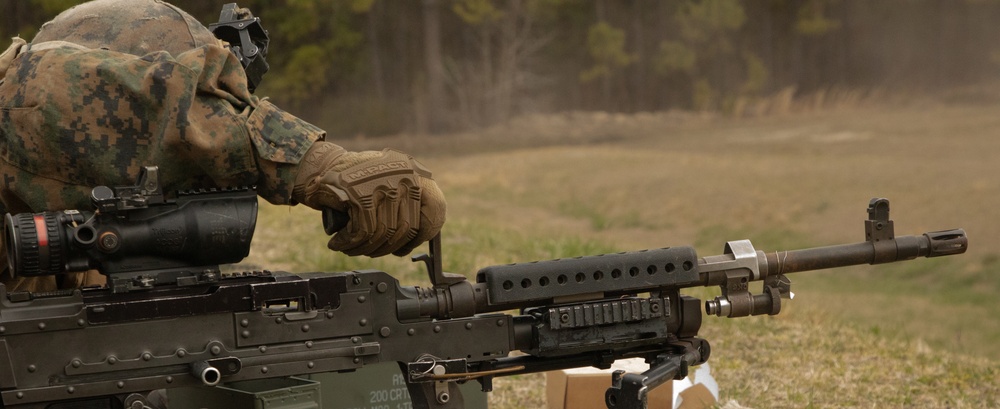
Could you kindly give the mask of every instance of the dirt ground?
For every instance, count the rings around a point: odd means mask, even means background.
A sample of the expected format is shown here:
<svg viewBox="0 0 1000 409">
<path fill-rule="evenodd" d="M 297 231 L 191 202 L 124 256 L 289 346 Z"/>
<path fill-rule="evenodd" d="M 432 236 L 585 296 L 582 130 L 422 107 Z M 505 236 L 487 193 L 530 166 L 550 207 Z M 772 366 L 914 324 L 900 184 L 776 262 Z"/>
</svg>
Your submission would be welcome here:
<svg viewBox="0 0 1000 409">
<path fill-rule="evenodd" d="M 476 200 L 525 213 L 543 223 L 568 224 L 562 218 L 581 219 L 556 202 L 585 202 L 609 219 L 597 232 L 625 245 L 657 245 L 692 243 L 706 226 L 725 225 L 737 230 L 776 229 L 796 231 L 821 243 L 863 238 L 860 224 L 870 197 L 889 197 L 898 234 L 914 234 L 939 228 L 964 226 L 974 240 L 969 254 L 977 258 L 996 253 L 1000 222 L 993 211 L 1000 205 L 1000 164 L 994 157 L 1000 145 L 1000 104 L 951 106 L 927 103 L 917 106 L 850 109 L 752 119 L 733 119 L 716 116 L 678 112 L 628 115 L 583 112 L 527 117 L 482 132 L 429 137 L 403 136 L 342 141 L 349 149 L 397 148 L 422 158 L 434 171 L 445 192 L 458 189 L 457 200 L 465 200 L 466 189 L 482 193 Z M 473 218 L 462 204 L 451 204 L 449 211 Z M 628 221 L 626 213 L 632 213 L 641 220 Z"/>
</svg>

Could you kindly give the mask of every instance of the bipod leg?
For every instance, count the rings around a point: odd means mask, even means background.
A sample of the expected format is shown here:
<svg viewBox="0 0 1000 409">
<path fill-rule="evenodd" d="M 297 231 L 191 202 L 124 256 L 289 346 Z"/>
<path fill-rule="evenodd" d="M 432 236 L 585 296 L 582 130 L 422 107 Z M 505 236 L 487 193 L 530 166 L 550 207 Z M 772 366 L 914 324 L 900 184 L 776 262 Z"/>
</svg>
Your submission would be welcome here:
<svg viewBox="0 0 1000 409">
<path fill-rule="evenodd" d="M 700 365 L 706 361 L 710 353 L 710 346 L 705 340 L 698 338 L 692 338 L 677 342 L 673 346 L 680 349 L 675 352 L 668 352 L 657 355 L 650 364 L 650 369 L 640 374 L 627 373 L 621 370 L 616 370 L 612 376 L 612 386 L 606 390 L 605 402 L 608 409 L 647 409 L 647 394 L 653 389 L 666 382 L 676 379 L 682 379 L 688 375 L 688 367 L 692 365 Z"/>
<path fill-rule="evenodd" d="M 654 388 L 673 379 L 686 376 L 687 370 L 687 363 L 683 360 L 683 355 L 665 354 L 660 362 L 641 374 L 627 373 L 622 370 L 615 370 L 612 376 L 612 386 L 606 390 L 605 401 L 608 409 L 647 409 L 647 394 Z"/>
</svg>

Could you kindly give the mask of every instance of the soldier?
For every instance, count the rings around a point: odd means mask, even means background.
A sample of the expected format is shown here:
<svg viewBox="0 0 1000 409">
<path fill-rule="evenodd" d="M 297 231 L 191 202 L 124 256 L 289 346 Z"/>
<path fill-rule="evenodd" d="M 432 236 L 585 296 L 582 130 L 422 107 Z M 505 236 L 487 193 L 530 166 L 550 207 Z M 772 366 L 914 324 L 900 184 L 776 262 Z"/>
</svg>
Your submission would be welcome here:
<svg viewBox="0 0 1000 409">
<path fill-rule="evenodd" d="M 17 37 L 0 59 L 0 214 L 89 208 L 89 192 L 95 185 L 120 186 L 132 184 L 143 166 L 159 166 L 164 193 L 188 189 L 256 185 L 260 196 L 274 204 L 303 204 L 315 209 L 331 208 L 350 215 L 350 221 L 328 242 L 328 248 L 351 255 L 405 255 L 438 233 L 445 219 L 445 201 L 430 172 L 406 154 L 394 150 L 351 152 L 326 140 L 324 131 L 251 94 L 243 68 L 235 55 L 204 26 L 179 8 L 158 0 L 99 0 L 71 8 L 44 25 L 29 45 Z M 0 258 L 5 270 L 1 278 L 9 290 L 43 291 L 104 283 L 104 277 L 92 272 L 55 277 L 15 278 L 6 270 L 6 252 Z"/>
</svg>

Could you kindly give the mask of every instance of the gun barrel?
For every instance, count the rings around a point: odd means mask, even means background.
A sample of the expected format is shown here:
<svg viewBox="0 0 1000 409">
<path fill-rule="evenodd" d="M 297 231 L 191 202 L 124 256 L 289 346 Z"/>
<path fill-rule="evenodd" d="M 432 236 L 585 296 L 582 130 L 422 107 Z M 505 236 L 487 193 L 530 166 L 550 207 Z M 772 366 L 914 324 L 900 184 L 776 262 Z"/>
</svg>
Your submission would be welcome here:
<svg viewBox="0 0 1000 409">
<path fill-rule="evenodd" d="M 902 236 L 892 239 L 787 251 L 780 251 L 766 254 L 768 275 L 790 273 L 865 264 L 877 264 L 914 259 L 918 257 L 935 257 L 965 253 L 968 246 L 968 240 L 964 229 L 953 229 L 944 231 L 929 232 L 919 236 Z"/>
<path fill-rule="evenodd" d="M 918 236 L 906 236 L 894 237 L 890 234 L 870 235 L 867 242 L 768 253 L 754 250 L 748 240 L 729 242 L 723 255 L 704 257 L 698 262 L 703 285 L 721 285 L 723 294 L 705 303 L 705 311 L 711 315 L 737 317 L 766 314 L 773 315 L 779 313 L 781 308 L 780 298 L 790 296 L 790 282 L 782 275 L 798 272 L 833 268 L 864 264 L 877 264 L 908 260 L 920 257 L 933 257 L 960 254 L 967 250 L 968 242 L 965 232 L 961 228 L 945 231 L 931 232 Z M 764 293 L 752 295 L 747 289 L 747 281 L 765 280 Z"/>
</svg>

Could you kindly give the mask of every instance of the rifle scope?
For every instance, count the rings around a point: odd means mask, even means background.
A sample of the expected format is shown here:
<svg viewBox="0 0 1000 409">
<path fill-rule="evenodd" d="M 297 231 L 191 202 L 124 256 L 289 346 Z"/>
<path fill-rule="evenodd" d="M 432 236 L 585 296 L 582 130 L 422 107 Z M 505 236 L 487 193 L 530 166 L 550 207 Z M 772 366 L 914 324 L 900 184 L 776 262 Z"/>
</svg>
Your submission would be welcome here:
<svg viewBox="0 0 1000 409">
<path fill-rule="evenodd" d="M 247 256 L 255 225 L 257 208 L 256 193 L 251 189 L 215 190 L 179 194 L 176 199 L 164 200 L 157 181 L 155 168 L 145 168 L 137 186 L 111 189 L 102 185 L 93 189 L 91 196 L 96 211 L 65 210 L 36 213 L 7 214 L 4 221 L 6 246 L 9 267 L 14 276 L 42 276 L 96 269 L 106 275 L 125 272 L 179 269 L 238 262 Z"/>
</svg>

